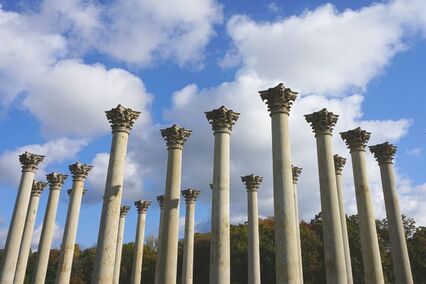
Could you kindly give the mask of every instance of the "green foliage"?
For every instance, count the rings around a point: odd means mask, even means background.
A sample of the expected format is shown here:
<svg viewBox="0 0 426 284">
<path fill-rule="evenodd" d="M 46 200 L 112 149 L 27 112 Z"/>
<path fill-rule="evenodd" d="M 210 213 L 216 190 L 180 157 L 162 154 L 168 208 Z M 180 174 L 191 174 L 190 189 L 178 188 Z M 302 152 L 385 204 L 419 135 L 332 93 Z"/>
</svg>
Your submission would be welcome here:
<svg viewBox="0 0 426 284">
<path fill-rule="evenodd" d="M 301 222 L 300 226 L 303 266 L 304 282 L 308 284 L 318 284 L 326 283 L 323 244 L 323 238 L 321 214 L 317 214 L 310 222 Z M 407 239 L 407 244 L 415 283 L 426 283 L 426 227 L 416 226 L 414 220 L 403 216 L 403 222 Z M 239 224 L 230 226 L 231 252 L 231 284 L 244 284 L 248 282 L 247 277 L 247 239 L 248 229 L 246 224 Z M 274 221 L 272 217 L 259 220 L 259 229 L 262 283 L 275 283 Z M 196 233 L 194 237 L 194 283 L 209 283 L 209 276 L 210 234 L 204 234 Z M 359 224 L 358 215 L 347 216 L 347 224 L 351 255 L 354 283 L 364 283 L 362 261 L 361 247 L 359 235 Z M 79 284 L 90 283 L 95 257 L 95 248 L 81 249 L 77 244 L 75 251 L 71 279 L 71 284 Z M 385 279 L 385 283 L 393 283 L 394 279 L 387 221 L 384 219 L 376 221 L 379 244 Z M 156 239 L 152 237 L 147 237 L 144 247 L 142 278 L 142 283 L 154 283 L 157 252 Z M 120 283 L 130 283 L 132 267 L 134 243 L 123 244 L 120 279 Z M 50 256 L 46 283 L 54 283 L 59 257 L 59 250 L 52 250 Z M 31 253 L 29 260 L 25 283 L 30 283 L 31 274 L 36 260 L 36 253 Z M 178 276 L 177 283 L 181 283 L 182 250 L 183 242 L 179 241 Z M 4 252 L 0 251 L 0 261 Z"/>
</svg>

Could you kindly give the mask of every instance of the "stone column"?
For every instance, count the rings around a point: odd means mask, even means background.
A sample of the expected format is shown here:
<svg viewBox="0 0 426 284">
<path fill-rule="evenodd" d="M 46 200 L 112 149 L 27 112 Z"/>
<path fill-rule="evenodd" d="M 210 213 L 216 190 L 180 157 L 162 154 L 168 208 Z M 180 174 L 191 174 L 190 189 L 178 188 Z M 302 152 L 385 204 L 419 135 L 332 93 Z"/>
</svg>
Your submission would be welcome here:
<svg viewBox="0 0 426 284">
<path fill-rule="evenodd" d="M 344 166 L 346 162 L 345 158 L 341 157 L 336 154 L 334 157 L 335 172 L 337 188 L 337 192 L 339 200 L 340 216 L 341 225 L 342 229 L 342 235 L 344 247 L 345 255 L 345 262 L 347 274 L 347 278 L 348 284 L 352 284 L 353 282 L 352 269 L 351 265 L 350 250 L 348 235 L 347 228 L 347 224 L 345 211 L 343 194 L 342 175 L 342 171 Z"/>
<path fill-rule="evenodd" d="M 25 227 L 22 239 L 16 270 L 14 279 L 13 284 L 20 284 L 24 283 L 26 273 L 26 269 L 31 247 L 32 238 L 37 211 L 41 193 L 48 184 L 44 182 L 34 181 L 33 183 L 29 205 L 25 223 Z"/>
<path fill-rule="evenodd" d="M 0 276 L 0 283 L 5 284 L 10 284 L 13 282 L 22 238 L 25 224 L 25 219 L 27 214 L 28 208 L 34 176 L 39 164 L 43 161 L 44 156 L 42 156 L 26 152 L 18 157 L 22 167 L 22 173 L 19 186 L 13 213 L 9 228 L 4 250 L 4 258 L 3 258 Z"/>
<path fill-rule="evenodd" d="M 293 187 L 294 193 L 294 204 L 295 212 L 297 236 L 298 248 L 299 268 L 299 272 L 300 282 L 303 283 L 303 269 L 302 254 L 301 248 L 300 227 L 300 219 L 299 215 L 298 198 L 297 185 L 298 179 L 302 171 L 302 168 L 292 166 Z"/>
<path fill-rule="evenodd" d="M 118 228 L 122 195 L 123 177 L 125 160 L 127 149 L 128 137 L 135 121 L 139 116 L 140 113 L 119 105 L 110 111 L 106 111 L 106 115 L 111 125 L 113 134 L 109 162 L 105 191 L 103 198 L 103 203 L 98 238 L 94 268 L 92 279 L 92 283 L 112 284 L 113 280 Z"/>
<path fill-rule="evenodd" d="M 327 283 L 347 283 L 347 278 L 342 231 L 340 216 L 340 211 L 338 198 L 332 146 L 332 131 L 338 119 L 338 115 L 333 114 L 325 109 L 305 116 L 306 121 L 311 124 L 312 129 L 315 133 L 317 149 L 317 153 L 319 176 L 321 207 L 321 215 L 323 226 L 323 232 L 326 274 Z"/>
<path fill-rule="evenodd" d="M 290 109 L 292 104 L 296 100 L 297 93 L 286 87 L 281 83 L 273 88 L 259 92 L 262 100 L 266 102 L 271 117 L 272 139 L 273 173 L 274 205 L 275 241 L 276 283 L 300 283 L 299 274 L 299 261 L 297 257 L 297 227 L 295 215 L 294 200 L 294 193 L 292 181 L 290 134 L 288 123 Z"/>
<path fill-rule="evenodd" d="M 47 175 L 47 180 L 49 184 L 50 188 L 49 196 L 45 214 L 38 249 L 37 253 L 37 257 L 35 267 L 32 277 L 32 284 L 44 284 L 46 276 L 52 240 L 54 231 L 57 208 L 59 199 L 60 193 L 61 188 L 68 176 L 58 173 L 53 172 Z"/>
<path fill-rule="evenodd" d="M 190 135 L 191 131 L 181 127 L 174 125 L 171 127 L 161 130 L 161 134 L 166 142 L 168 150 L 168 157 L 166 179 L 164 213 L 162 223 L 160 258 L 161 261 L 159 271 L 159 283 L 164 284 L 175 284 L 177 275 L 178 238 L 179 224 L 179 207 L 181 180 L 182 156 L 184 143 Z"/>
<path fill-rule="evenodd" d="M 160 260 L 161 254 L 161 250 L 160 252 L 161 246 L 162 226 L 163 222 L 164 208 L 164 195 L 161 195 L 156 198 L 159 204 L 160 210 L 160 215 L 159 230 L 157 240 L 157 254 L 156 258 L 155 277 L 155 284 L 159 284 L 160 276 L 159 277 L 161 258 Z"/>
<path fill-rule="evenodd" d="M 239 114 L 222 106 L 219 108 L 205 113 L 208 120 L 212 126 L 214 134 L 214 153 L 212 198 L 211 235 L 210 264 L 210 284 L 223 284 L 230 283 L 230 229 L 229 214 L 230 166 L 230 136 L 232 127 L 238 118 Z"/>
<path fill-rule="evenodd" d="M 61 253 L 55 282 L 58 284 L 65 284 L 69 283 L 70 279 L 73 260 L 76 239 L 81 203 L 82 197 L 84 193 L 84 182 L 92 168 L 92 166 L 86 165 L 78 162 L 69 166 L 70 171 L 73 177 L 73 183 L 72 188 L 69 193 L 70 199 L 68 209 L 67 216 L 61 248 Z"/>
<path fill-rule="evenodd" d="M 125 219 L 126 216 L 130 207 L 131 206 L 121 206 L 119 223 L 117 241 L 115 259 L 114 273 L 114 277 L 113 284 L 119 284 L 120 270 L 121 266 L 121 262 L 122 250 L 124 233 Z"/>
<path fill-rule="evenodd" d="M 185 228 L 184 242 L 183 253 L 182 276 L 182 284 L 193 284 L 193 262 L 194 240 L 194 226 L 195 206 L 195 202 L 200 192 L 200 191 L 192 189 L 188 189 L 181 192 L 184 197 L 186 202 Z"/>
<path fill-rule="evenodd" d="M 389 233 L 393 263 L 395 278 L 395 283 L 413 283 L 413 279 L 410 264 L 404 231 L 398 199 L 393 166 L 393 160 L 397 147 L 387 142 L 385 143 L 369 147 L 378 162 L 380 168 L 382 185 L 383 189 L 385 204 L 387 218 L 389 225 Z"/>
<path fill-rule="evenodd" d="M 142 266 L 143 258 L 144 238 L 145 234 L 146 212 L 151 203 L 150 201 L 143 200 L 135 201 L 135 205 L 137 209 L 138 213 L 137 226 L 133 258 L 132 272 L 131 281 L 132 284 L 140 284 L 141 282 Z"/>
<path fill-rule="evenodd" d="M 357 204 L 359 223 L 360 236 L 362 256 L 364 271 L 364 278 L 366 283 L 384 283 L 384 279 L 380 254 L 377 234 L 375 222 L 375 216 L 373 208 L 368 180 L 367 169 L 365 154 L 365 146 L 370 137 L 370 133 L 358 127 L 356 129 L 340 133 L 342 138 L 347 144 L 351 154 L 355 189 Z"/>
<path fill-rule="evenodd" d="M 245 184 L 248 196 L 248 284 L 261 284 L 260 261 L 259 238 L 258 213 L 258 196 L 257 191 L 261 182 L 264 177 L 256 176 L 252 174 L 245 176 L 241 177 L 243 183 Z"/>
</svg>

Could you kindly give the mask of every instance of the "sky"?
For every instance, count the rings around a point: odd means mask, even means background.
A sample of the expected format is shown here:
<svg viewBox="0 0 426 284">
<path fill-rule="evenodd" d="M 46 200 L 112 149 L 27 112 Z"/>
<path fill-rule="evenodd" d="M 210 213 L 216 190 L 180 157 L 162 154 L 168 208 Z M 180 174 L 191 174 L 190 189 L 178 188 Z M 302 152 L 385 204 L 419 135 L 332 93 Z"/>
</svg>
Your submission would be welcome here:
<svg viewBox="0 0 426 284">
<path fill-rule="evenodd" d="M 239 177 L 253 173 L 264 177 L 259 193 L 259 215 L 264 217 L 273 215 L 271 132 L 269 112 L 257 92 L 281 83 L 300 93 L 290 112 L 290 132 L 294 165 L 303 168 L 298 185 L 300 217 L 308 221 L 320 210 L 318 174 L 314 134 L 302 115 L 325 108 L 340 115 L 332 137 L 334 152 L 349 159 L 343 171 L 345 208 L 349 215 L 357 212 L 349 151 L 338 133 L 360 126 L 371 133 L 370 145 L 388 141 L 398 146 L 395 165 L 401 211 L 421 225 L 426 226 L 425 130 L 426 18 L 426 2 L 421 0 L 369 1 L 315 1 L 117 0 L 41 0 L 37 1 L 0 1 L 0 128 L 4 136 L 0 141 L 0 248 L 4 245 L 21 175 L 18 155 L 26 151 L 47 156 L 36 174 L 36 180 L 45 180 L 45 175 L 53 171 L 70 175 L 63 188 L 57 213 L 53 247 L 60 247 L 68 203 L 67 189 L 71 188 L 72 179 L 67 166 L 78 161 L 94 166 L 85 184 L 87 192 L 83 198 L 77 240 L 84 248 L 96 245 L 111 142 L 111 130 L 104 112 L 120 104 L 142 112 L 130 135 L 124 181 L 123 204 L 133 206 L 127 215 L 124 242 L 134 241 L 137 213 L 133 203 L 140 199 L 153 201 L 147 213 L 146 236 L 157 236 L 160 211 L 155 197 L 164 193 L 167 150 L 159 130 L 175 123 L 193 131 L 185 145 L 183 156 L 182 189 L 193 188 L 201 191 L 196 207 L 196 231 L 208 232 L 210 227 L 213 133 L 203 113 L 223 105 L 241 114 L 233 129 L 231 139 L 231 221 L 236 224 L 247 220 L 247 193 Z M 385 213 L 379 168 L 371 153 L 367 152 L 368 175 L 376 218 L 385 218 Z M 46 189 L 40 201 L 32 247 L 37 250 L 48 194 Z M 183 237 L 184 204 L 182 199 L 180 233 Z"/>
</svg>

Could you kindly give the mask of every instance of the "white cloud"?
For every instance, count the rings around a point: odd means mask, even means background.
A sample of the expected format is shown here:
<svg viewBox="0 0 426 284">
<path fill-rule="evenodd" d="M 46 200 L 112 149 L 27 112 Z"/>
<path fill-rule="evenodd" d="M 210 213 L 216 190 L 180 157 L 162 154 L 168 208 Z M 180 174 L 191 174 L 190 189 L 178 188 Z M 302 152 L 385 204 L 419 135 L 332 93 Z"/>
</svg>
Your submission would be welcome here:
<svg viewBox="0 0 426 284">
<path fill-rule="evenodd" d="M 33 82 L 24 103 L 29 110 L 41 123 L 43 132 L 48 136 L 74 135 L 91 137 L 109 132 L 110 130 L 104 111 L 115 107 L 120 103 L 125 106 L 143 112 L 137 123 L 141 125 L 145 122 L 150 121 L 148 107 L 151 101 L 151 97 L 147 92 L 143 83 L 139 78 L 122 69 L 106 69 L 102 64 L 88 65 L 76 60 L 62 60 L 55 65 L 43 76 Z"/>
<path fill-rule="evenodd" d="M 21 167 L 18 156 L 26 151 L 37 154 L 46 156 L 44 160 L 40 165 L 36 175 L 42 180 L 45 180 L 46 169 L 51 164 L 56 162 L 58 163 L 66 161 L 76 157 L 80 150 L 87 145 L 88 141 L 81 139 L 60 138 L 48 142 L 44 144 L 34 144 L 23 146 L 13 150 L 7 150 L 0 155 L 0 172 L 2 173 L 0 176 L 0 182 L 11 185 L 15 188 L 19 182 L 21 171 Z"/>
<path fill-rule="evenodd" d="M 270 22 L 257 22 L 243 15 L 232 16 L 227 25 L 234 47 L 231 52 L 243 58 L 243 68 L 240 72 L 246 70 L 255 71 L 262 79 L 275 81 L 284 79 L 290 86 L 305 93 L 323 93 L 336 95 L 351 89 L 364 90 L 370 80 L 380 74 L 395 54 L 407 48 L 405 40 L 409 35 L 419 31 L 426 32 L 426 6 L 423 1 L 409 0 L 411 1 L 393 1 L 388 3 L 376 4 L 357 10 L 348 9 L 342 12 L 337 11 L 330 3 L 313 10 L 308 10 L 298 16 L 293 16 Z"/>
<path fill-rule="evenodd" d="M 421 148 L 412 148 L 414 149 L 409 149 L 406 151 L 407 155 L 414 157 L 420 157 L 422 155 L 423 151 L 423 149 Z"/>
</svg>

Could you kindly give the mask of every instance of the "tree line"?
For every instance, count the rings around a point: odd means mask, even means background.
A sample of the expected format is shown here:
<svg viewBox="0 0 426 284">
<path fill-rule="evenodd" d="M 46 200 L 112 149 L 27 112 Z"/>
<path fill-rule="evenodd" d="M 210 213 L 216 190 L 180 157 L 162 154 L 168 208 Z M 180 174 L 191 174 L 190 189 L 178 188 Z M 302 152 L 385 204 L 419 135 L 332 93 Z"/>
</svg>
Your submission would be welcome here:
<svg viewBox="0 0 426 284">
<path fill-rule="evenodd" d="M 308 222 L 301 221 L 300 226 L 304 282 L 315 284 L 326 283 L 325 273 L 321 213 Z M 413 219 L 403 216 L 403 220 L 414 280 L 414 283 L 426 283 L 426 227 L 417 226 Z M 247 284 L 247 237 L 248 231 L 247 224 L 231 225 L 231 284 Z M 274 230 L 274 221 L 272 217 L 259 220 L 259 230 L 261 262 L 261 277 L 262 283 L 275 283 Z M 210 233 L 196 233 L 194 243 L 194 283 L 204 284 L 209 282 L 209 267 Z M 82 248 L 76 245 L 71 280 L 71 284 L 79 284 L 90 283 L 95 257 L 95 248 Z M 347 224 L 351 255 L 354 283 L 364 283 L 358 219 L 357 215 L 347 216 Z M 394 283 L 393 271 L 387 220 L 376 220 L 380 250 L 386 283 Z M 148 237 L 145 243 L 143 261 L 142 283 L 154 283 L 157 245 L 155 237 Z M 123 245 L 120 279 L 120 283 L 130 283 L 134 242 L 131 242 Z M 59 259 L 59 250 L 52 249 L 50 255 L 46 283 L 54 283 Z M 31 275 L 36 259 L 36 253 L 31 253 L 28 264 L 25 283 L 30 283 Z M 182 267 L 182 257 L 183 239 L 179 242 L 178 267 Z M 180 283 L 181 271 L 178 271 L 178 283 Z"/>
</svg>

